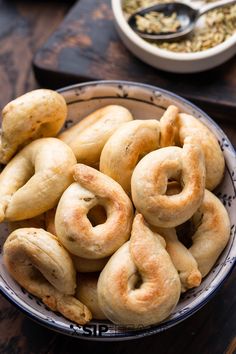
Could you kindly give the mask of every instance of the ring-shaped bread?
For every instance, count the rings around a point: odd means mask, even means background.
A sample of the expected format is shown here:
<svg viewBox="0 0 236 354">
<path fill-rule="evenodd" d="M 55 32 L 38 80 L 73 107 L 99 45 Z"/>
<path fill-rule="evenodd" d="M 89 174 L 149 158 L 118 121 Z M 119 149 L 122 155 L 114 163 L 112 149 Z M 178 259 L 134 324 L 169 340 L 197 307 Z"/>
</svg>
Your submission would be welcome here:
<svg viewBox="0 0 236 354">
<path fill-rule="evenodd" d="M 199 286 L 202 280 L 202 276 L 198 268 L 198 265 L 195 259 L 191 253 L 178 239 L 175 228 L 157 228 L 159 234 L 165 239 L 166 245 L 166 249 L 169 254 L 174 265 L 178 272 L 180 278 L 181 284 L 182 292 L 184 292 L 191 288 Z"/>
<path fill-rule="evenodd" d="M 133 209 L 131 201 L 120 185 L 109 177 L 90 167 L 82 164 L 78 164 L 73 167 L 74 173 L 74 178 L 76 182 L 71 184 L 63 194 L 60 200 L 56 211 L 55 222 L 56 233 L 61 243 L 73 254 L 80 257 L 95 259 L 107 257 L 116 251 L 130 237 L 133 215 Z M 107 218 L 105 222 L 94 227 L 88 218 L 89 210 L 98 204 L 103 206 L 106 210 Z"/>
<path fill-rule="evenodd" d="M 134 170 L 131 181 L 132 199 L 135 206 L 138 211 L 143 214 L 145 218 L 151 225 L 163 227 L 174 227 L 183 223 L 189 219 L 199 207 L 203 199 L 205 184 L 205 170 L 204 157 L 201 149 L 198 145 L 194 144 L 190 138 L 187 138 L 183 147 L 167 147 L 152 152 L 145 156 L 137 165 Z M 168 180 L 177 180 L 182 187 L 182 191 L 174 195 L 167 195 Z"/>
<path fill-rule="evenodd" d="M 106 318 L 105 314 L 102 311 L 98 303 L 97 285 L 99 274 L 100 273 L 79 273 L 78 276 L 77 286 L 75 296 L 76 298 L 89 308 L 92 314 L 93 319 L 97 319 L 101 320 Z"/>
<path fill-rule="evenodd" d="M 166 110 L 160 120 L 160 128 L 161 132 L 160 137 L 160 147 L 165 147 L 172 146 L 176 145 L 176 137 L 178 132 L 177 123 L 178 116 L 179 110 L 176 106 L 172 105 L 170 105 Z"/>
<path fill-rule="evenodd" d="M 107 262 L 109 258 L 110 257 L 95 259 L 89 259 L 82 257 L 76 256 L 70 253 L 70 255 L 73 261 L 76 271 L 84 273 L 97 272 L 102 270 Z M 45 222 L 46 230 L 52 234 L 56 236 L 55 222 L 55 218 L 56 208 L 53 208 L 45 213 Z M 104 211 L 98 204 L 98 206 L 94 208 L 91 210 L 93 223 L 94 221 L 96 225 L 104 223 L 106 219 L 106 215 L 104 218 Z M 91 216 L 90 219 L 91 221 Z"/>
<path fill-rule="evenodd" d="M 192 241 L 193 243 L 189 250 L 197 262 L 200 271 L 203 277 L 207 275 L 212 268 L 216 261 L 228 242 L 230 234 L 230 220 L 227 211 L 221 202 L 214 194 L 207 190 L 205 190 L 203 201 L 200 207 L 193 216 L 191 221 L 192 221 L 195 228 L 195 231 L 192 237 Z"/>
<path fill-rule="evenodd" d="M 200 144 L 204 154 L 206 169 L 206 188 L 209 190 L 213 190 L 221 181 L 223 177 L 225 165 L 224 157 L 219 144 L 214 134 L 200 121 L 194 117 L 188 114 L 180 113 L 178 116 L 178 140 L 181 147 L 184 143 L 186 137 L 191 137 L 196 144 Z"/>
<path fill-rule="evenodd" d="M 72 168 L 76 163 L 75 157 L 71 149 L 64 143 L 60 140 L 55 138 L 43 138 L 34 141 L 21 150 L 6 166 L 0 175 L 0 221 L 7 220 L 11 221 L 28 219 L 41 214 L 55 206 L 64 190 L 72 183 Z"/>
<path fill-rule="evenodd" d="M 13 278 L 23 287 L 28 291 L 42 300 L 48 307 L 54 311 L 58 311 L 71 320 L 81 324 L 87 323 L 91 318 L 91 314 L 87 307 L 74 297 L 76 286 L 76 272 L 74 268 L 73 263 L 68 253 L 58 241 L 56 237 L 42 229 L 32 228 L 24 228 L 16 230 L 9 235 L 4 245 L 3 251 L 4 253 L 3 257 L 5 266 Z"/>
<path fill-rule="evenodd" d="M 199 286 L 201 282 L 202 278 L 201 274 L 198 268 L 197 262 L 189 251 L 182 242 L 179 241 L 176 230 L 175 228 L 163 228 L 159 227 L 151 226 L 152 231 L 159 234 L 160 239 L 160 235 L 163 237 L 165 244 L 164 244 L 167 251 L 170 256 L 173 263 L 179 275 L 181 283 L 181 291 L 184 292 L 191 288 Z M 169 182 L 166 193 L 168 195 L 172 195 L 180 193 L 181 191 L 180 185 L 176 182 Z"/>
<path fill-rule="evenodd" d="M 64 124 L 67 114 L 67 106 L 65 100 L 62 95 L 54 91 L 46 89 L 39 89 L 27 93 L 8 103 L 4 108 L 2 112 L 2 124 L 0 138 L 0 163 L 6 164 L 17 151 L 21 148 L 37 138 L 50 137 L 55 137 Z"/>
<path fill-rule="evenodd" d="M 69 145 L 72 149 L 76 157 L 78 162 L 95 167 L 99 166 L 100 155 L 104 146 L 107 141 L 117 128 L 118 128 L 124 123 L 132 120 L 133 118 L 129 110 L 122 106 L 116 105 L 110 105 L 96 110 L 83 119 L 78 123 L 59 135 L 59 138 Z"/>
<path fill-rule="evenodd" d="M 148 153 L 159 148 L 160 123 L 156 120 L 135 120 L 124 124 L 116 130 L 106 143 L 102 151 L 100 159 L 100 164 L 99 168 L 101 172 L 109 176 L 119 183 L 126 192 L 130 195 L 131 191 L 131 177 L 134 169 L 139 160 Z"/>
<path fill-rule="evenodd" d="M 115 254 L 113 254 L 99 276 L 97 288 L 99 305 L 102 310 L 110 321 L 119 324 L 133 326 L 145 326 L 158 323 L 168 317 L 176 305 L 179 299 L 181 291 L 180 279 L 176 270 L 168 254 L 159 238 L 146 224 L 142 215 L 138 214 L 134 219 L 130 241 L 126 242 Z"/>
</svg>

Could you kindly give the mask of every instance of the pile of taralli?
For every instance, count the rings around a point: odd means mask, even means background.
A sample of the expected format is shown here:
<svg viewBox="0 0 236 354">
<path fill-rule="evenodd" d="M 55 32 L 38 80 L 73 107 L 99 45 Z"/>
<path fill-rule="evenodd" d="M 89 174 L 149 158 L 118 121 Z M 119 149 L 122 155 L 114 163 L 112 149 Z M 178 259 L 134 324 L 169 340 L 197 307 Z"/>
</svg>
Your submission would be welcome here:
<svg viewBox="0 0 236 354">
<path fill-rule="evenodd" d="M 225 207 L 211 191 L 221 182 L 224 172 L 224 158 L 216 138 L 206 126 L 193 116 L 180 112 L 176 106 L 169 106 L 160 120 L 135 120 L 127 108 L 116 105 L 110 105 L 97 110 L 64 132 L 60 133 L 67 116 L 67 105 L 62 95 L 51 90 L 39 89 L 28 93 L 7 104 L 2 113 L 2 127 L 0 145 L 0 162 L 6 165 L 0 176 L 0 222 L 8 222 L 11 232 L 4 244 L 4 263 L 11 276 L 26 290 L 37 297 L 52 310 L 58 311 L 73 322 L 84 324 L 93 319 L 108 319 L 116 324 L 138 326 L 146 326 L 159 323 L 168 317 L 179 301 L 181 293 L 198 286 L 211 269 L 227 243 L 230 232 L 229 218 Z"/>
</svg>

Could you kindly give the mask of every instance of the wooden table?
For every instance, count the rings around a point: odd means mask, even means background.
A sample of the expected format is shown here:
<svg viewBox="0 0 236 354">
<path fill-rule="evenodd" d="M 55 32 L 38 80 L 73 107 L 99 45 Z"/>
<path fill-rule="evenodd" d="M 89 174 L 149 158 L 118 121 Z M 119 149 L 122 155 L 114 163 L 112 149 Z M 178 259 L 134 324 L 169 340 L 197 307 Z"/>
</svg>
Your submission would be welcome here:
<svg viewBox="0 0 236 354">
<path fill-rule="evenodd" d="M 172 354 L 184 353 L 209 354 L 236 353 L 236 271 L 234 271 L 214 298 L 203 308 L 190 318 L 167 331 L 151 337 L 128 342 L 109 343 L 93 342 L 67 337 L 53 332 L 33 322 L 0 295 L 0 353 L 15 354 L 22 353 L 26 354 L 31 353 L 54 353 L 58 354 L 91 352 L 98 353 L 110 352 L 115 353 L 161 353 Z M 36 1 L 38 2 L 0 0 L 0 76 L 1 88 L 0 103 L 2 108 L 10 100 L 15 97 L 37 87 L 31 68 L 31 61 L 35 52 L 55 29 L 62 19 L 72 2 L 52 1 Z M 225 123 L 221 121 L 220 124 L 231 140 L 236 146 L 236 127 L 229 123 Z"/>
</svg>

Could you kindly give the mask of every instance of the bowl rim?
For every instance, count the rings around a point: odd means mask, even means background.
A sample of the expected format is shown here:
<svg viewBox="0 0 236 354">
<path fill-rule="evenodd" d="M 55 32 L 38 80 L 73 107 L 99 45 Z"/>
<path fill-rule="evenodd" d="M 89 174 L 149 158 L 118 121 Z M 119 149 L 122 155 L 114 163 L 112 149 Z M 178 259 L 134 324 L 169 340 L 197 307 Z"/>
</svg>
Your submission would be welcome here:
<svg viewBox="0 0 236 354">
<path fill-rule="evenodd" d="M 212 298 L 221 287 L 224 282 L 231 274 L 236 264 L 236 257 L 235 257 L 228 270 L 221 278 L 218 283 L 208 294 L 202 301 L 189 310 L 180 314 L 178 318 L 171 319 L 159 324 L 144 328 L 130 331 L 129 329 L 124 333 L 117 333 L 101 337 L 95 336 L 89 337 L 80 333 L 75 333 L 71 327 L 67 328 L 63 325 L 52 322 L 46 319 L 40 318 L 21 303 L 22 301 L 18 301 L 11 296 L 10 292 L 3 288 L 0 281 L 0 292 L 7 300 L 18 308 L 29 317 L 36 322 L 44 326 L 57 332 L 81 339 L 100 341 L 113 341 L 137 339 L 158 333 L 168 329 L 188 318 L 195 313 L 211 300 Z M 151 85 L 143 83 L 121 80 L 100 80 L 98 81 L 90 81 L 66 86 L 57 90 L 57 92 L 62 93 L 72 90 L 102 85 L 108 86 L 120 85 L 124 85 L 143 88 L 145 89 L 157 91 L 179 100 L 191 107 L 202 115 L 213 124 L 222 135 L 227 138 L 229 145 L 229 150 L 236 159 L 236 152 L 227 136 L 214 120 L 208 116 L 208 114 L 186 99 L 167 90 Z M 235 193 L 236 195 L 236 182 L 233 183 Z"/>
<path fill-rule="evenodd" d="M 167 321 L 162 325 L 158 325 L 141 329 L 142 330 L 132 331 L 127 330 L 127 332 L 121 334 L 117 333 L 113 336 L 106 336 L 102 337 L 94 336 L 89 337 L 82 334 L 83 333 L 75 335 L 75 333 L 71 330 L 67 329 L 63 326 L 56 323 L 52 323 L 42 318 L 39 318 L 29 310 L 21 305 L 7 293 L 4 289 L 0 287 L 0 292 L 4 297 L 7 300 L 29 318 L 38 324 L 42 325 L 42 326 L 55 332 L 69 336 L 74 338 L 88 340 L 104 342 L 105 341 L 109 342 L 114 341 L 125 341 L 138 339 L 153 335 L 167 330 L 179 324 L 193 315 L 199 310 L 207 304 L 216 294 L 220 289 L 225 281 L 229 278 L 235 267 L 236 263 L 235 260 L 229 271 L 214 290 L 199 304 L 194 308 L 188 312 L 184 314 L 180 318 Z M 157 326 L 160 328 L 155 328 Z"/>
<path fill-rule="evenodd" d="M 156 47 L 142 38 L 131 29 L 126 20 L 122 8 L 122 0 L 111 0 L 112 9 L 116 22 L 120 29 L 127 38 L 145 52 L 162 58 L 177 61 L 195 61 L 208 58 L 219 55 L 221 53 L 236 45 L 236 32 L 229 38 L 223 42 L 211 48 L 201 51 L 193 53 L 188 53 L 184 52 L 178 53 Z"/>
</svg>

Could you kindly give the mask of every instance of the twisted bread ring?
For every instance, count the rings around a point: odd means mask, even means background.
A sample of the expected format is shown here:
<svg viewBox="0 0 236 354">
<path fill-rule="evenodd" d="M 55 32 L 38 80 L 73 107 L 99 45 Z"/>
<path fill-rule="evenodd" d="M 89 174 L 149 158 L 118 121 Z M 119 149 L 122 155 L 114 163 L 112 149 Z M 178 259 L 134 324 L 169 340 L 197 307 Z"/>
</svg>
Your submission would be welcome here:
<svg viewBox="0 0 236 354">
<path fill-rule="evenodd" d="M 178 274 L 168 254 L 158 238 L 148 227 L 145 223 L 142 214 L 135 215 L 130 241 L 126 242 L 110 259 L 104 268 L 100 275 L 97 286 L 99 305 L 102 310 L 111 321 L 118 324 L 135 326 L 140 325 L 146 326 L 157 323 L 167 318 L 179 300 L 181 287 Z"/>
<path fill-rule="evenodd" d="M 89 219 L 92 225 L 94 226 L 105 223 L 105 222 L 107 218 L 105 210 L 101 205 L 96 205 L 89 211 L 88 216 Z M 48 210 L 45 214 L 45 218 L 44 216 L 47 231 L 53 234 L 54 235 L 56 235 L 55 222 L 55 220 L 56 208 L 55 208 Z"/>
<path fill-rule="evenodd" d="M 205 179 L 205 169 L 203 153 L 198 145 L 192 143 L 191 139 L 187 138 L 182 149 L 178 147 L 167 147 L 152 152 L 145 156 L 137 165 L 134 170 L 131 181 L 132 196 L 133 202 L 138 211 L 142 213 L 146 219 L 151 225 L 163 227 L 174 227 L 184 222 L 190 218 L 201 204 L 204 195 Z M 170 196 L 166 195 L 168 180 L 172 178 L 177 179 L 182 186 L 182 191 L 178 194 Z"/>
<path fill-rule="evenodd" d="M 64 190 L 69 186 L 72 181 L 72 166 L 77 162 L 70 148 L 64 143 L 58 139 L 54 138 L 44 138 L 36 140 L 28 145 L 17 154 L 8 164 L 4 169 L 0 176 L 0 221 L 7 220 L 13 221 L 27 219 L 42 214 L 47 210 L 53 208 L 56 204 Z"/>
<path fill-rule="evenodd" d="M 230 222 L 228 214 L 225 208 L 218 198 L 214 194 L 207 190 L 205 190 L 203 202 L 201 206 L 193 216 L 192 221 L 196 229 L 196 230 L 192 237 L 192 241 L 193 243 L 189 250 L 197 262 L 200 271 L 203 277 L 207 275 L 215 263 L 217 259 L 225 247 L 229 239 L 230 233 Z"/>
<path fill-rule="evenodd" d="M 179 241 L 175 228 L 163 228 L 159 227 L 151 226 L 151 230 L 156 233 L 164 237 L 165 247 L 179 275 L 181 283 L 181 291 L 184 292 L 191 288 L 199 286 L 201 282 L 202 277 L 200 272 L 196 261 L 192 255 L 186 247 Z M 168 187 L 166 193 L 168 195 L 172 195 L 180 193 L 181 189 L 179 184 L 175 182 L 169 182 Z"/>
<path fill-rule="evenodd" d="M 217 140 L 213 133 L 202 123 L 194 117 L 185 113 L 181 113 L 178 117 L 178 145 L 183 146 L 186 137 L 191 137 L 195 143 L 199 144 L 202 148 L 204 155 L 205 159 L 206 173 L 206 189 L 212 190 L 219 184 L 223 177 L 225 164 L 224 157 Z"/>
<path fill-rule="evenodd" d="M 91 318 L 91 313 L 82 303 L 72 296 L 75 292 L 76 284 L 76 273 L 68 253 L 59 243 L 56 237 L 47 232 L 42 229 L 29 228 L 17 229 L 9 235 L 4 245 L 4 262 L 11 276 L 23 287 L 28 291 L 41 299 L 52 310 L 61 312 L 67 318 L 80 324 L 86 324 Z"/>
<path fill-rule="evenodd" d="M 66 248 L 73 254 L 81 257 L 94 259 L 107 257 L 117 250 L 129 237 L 132 224 L 133 211 L 132 204 L 130 200 L 120 185 L 109 177 L 92 168 L 82 164 L 77 164 L 74 168 L 74 178 L 77 183 L 71 184 L 64 193 L 59 202 L 56 212 L 55 221 L 56 233 L 59 239 Z M 93 227 L 87 216 L 88 212 L 97 204 L 101 205 L 105 208 L 107 215 L 107 219 L 105 223 Z"/>
<path fill-rule="evenodd" d="M 159 234 L 163 236 L 165 240 L 166 244 L 166 249 L 169 254 L 174 265 L 178 272 L 181 282 L 182 292 L 184 292 L 191 288 L 199 286 L 201 282 L 202 277 L 200 272 L 198 269 L 198 265 L 196 261 L 192 255 L 189 251 L 178 239 L 176 232 L 174 228 L 170 229 L 166 228 L 158 228 Z"/>
<path fill-rule="evenodd" d="M 98 303 L 97 286 L 98 276 L 100 276 L 96 273 L 85 274 L 81 273 L 80 273 L 78 276 L 77 286 L 76 290 L 75 297 L 89 308 L 91 312 L 94 319 L 106 319 L 105 315 L 101 309 Z"/>
<path fill-rule="evenodd" d="M 176 141 L 177 129 L 176 123 L 178 118 L 179 109 L 175 106 L 174 105 L 170 105 L 164 113 L 160 120 L 161 137 L 160 138 L 160 147 L 166 147 L 175 145 Z"/>
<path fill-rule="evenodd" d="M 95 272 L 100 271 L 103 269 L 109 258 L 109 257 L 98 259 L 88 259 L 70 254 L 77 272 Z M 55 208 L 48 211 L 45 216 L 46 228 L 47 231 L 56 236 L 55 221 L 55 216 L 56 210 Z M 106 218 L 106 216 L 104 220 L 103 209 L 98 208 L 94 209 L 93 208 L 92 211 L 96 211 L 92 213 L 93 221 L 94 221 L 96 225 L 105 222 Z"/>
<path fill-rule="evenodd" d="M 56 136 L 62 127 L 66 118 L 67 112 L 67 106 L 65 100 L 62 95 L 54 91 L 45 89 L 39 89 L 27 93 L 8 103 L 4 108 L 2 112 L 2 130 L 0 140 L 0 163 L 6 164 L 16 152 L 18 150 L 29 143 L 29 142 L 38 138 Z"/>
<path fill-rule="evenodd" d="M 80 122 L 58 136 L 59 138 L 69 145 L 72 149 L 76 157 L 78 162 L 93 166 L 98 166 L 100 155 L 106 142 L 116 129 L 124 123 L 133 119 L 131 113 L 124 107 L 116 105 L 110 105 L 99 109 L 89 115 Z"/>
<path fill-rule="evenodd" d="M 150 151 L 156 150 L 159 146 L 159 135 L 160 131 L 159 122 L 156 120 L 136 120 L 124 124 L 118 129 L 115 132 L 106 143 L 102 151 L 100 159 L 100 171 L 109 176 L 119 183 L 129 195 L 131 192 L 131 186 L 130 186 L 133 170 L 139 160 Z"/>
<path fill-rule="evenodd" d="M 8 223 L 8 230 L 11 232 L 17 229 L 22 228 L 40 228 L 44 229 L 56 237 L 55 222 L 55 215 L 56 209 L 54 208 L 45 213 L 36 217 L 29 219 L 11 222 Z M 88 259 L 76 256 L 70 254 L 75 268 L 77 272 L 95 272 L 100 271 L 103 269 L 109 258 L 109 257 L 104 258 L 100 259 Z M 105 222 L 104 219 L 103 210 L 101 214 L 100 208 L 96 208 L 95 211 L 92 209 L 93 213 L 92 214 L 93 220 L 97 226 L 97 224 Z"/>
</svg>

